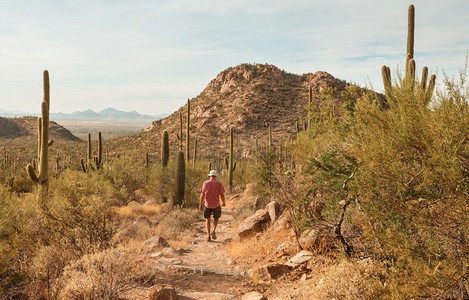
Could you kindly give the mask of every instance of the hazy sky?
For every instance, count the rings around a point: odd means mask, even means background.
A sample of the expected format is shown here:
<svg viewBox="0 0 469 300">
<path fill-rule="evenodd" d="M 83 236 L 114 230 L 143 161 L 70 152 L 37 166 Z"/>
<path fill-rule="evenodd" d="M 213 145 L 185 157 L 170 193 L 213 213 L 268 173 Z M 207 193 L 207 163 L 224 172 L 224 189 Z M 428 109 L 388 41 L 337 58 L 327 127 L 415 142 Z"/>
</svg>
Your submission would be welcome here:
<svg viewBox="0 0 469 300">
<path fill-rule="evenodd" d="M 380 70 L 384 63 L 394 70 L 403 64 L 406 45 L 407 7 L 412 2 L 416 8 L 415 57 L 419 71 L 424 64 L 442 77 L 442 73 L 455 74 L 464 66 L 466 52 L 469 48 L 469 0 L 389 1 L 351 0 L 157 0 L 22 0 L 0 0 L 0 110 L 39 112 L 42 95 L 42 70 L 49 69 L 51 79 L 51 112 L 64 112 L 89 109 L 98 111 L 108 107 L 148 114 L 171 113 L 200 92 L 221 70 L 243 63 L 266 63 L 273 64 L 288 72 L 299 74 L 324 70 L 339 78 L 362 85 L 370 82 L 378 92 L 382 90 Z"/>
</svg>

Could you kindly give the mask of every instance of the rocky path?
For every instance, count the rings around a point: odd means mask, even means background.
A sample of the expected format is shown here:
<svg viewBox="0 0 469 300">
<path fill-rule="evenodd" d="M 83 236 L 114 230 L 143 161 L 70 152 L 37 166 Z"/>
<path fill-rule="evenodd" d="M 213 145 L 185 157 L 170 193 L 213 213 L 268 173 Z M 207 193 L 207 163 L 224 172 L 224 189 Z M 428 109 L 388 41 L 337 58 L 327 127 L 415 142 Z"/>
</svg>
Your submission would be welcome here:
<svg viewBox="0 0 469 300">
<path fill-rule="evenodd" d="M 227 253 L 226 246 L 234 237 L 233 230 L 231 224 L 233 217 L 233 208 L 229 206 L 223 208 L 223 212 L 217 228 L 217 240 L 206 241 L 205 221 L 202 217 L 194 226 L 193 232 L 186 235 L 189 244 L 186 248 L 177 250 L 171 247 L 164 248 L 150 254 L 154 261 L 155 268 L 159 270 L 156 281 L 162 286 L 169 285 L 174 288 L 180 300 L 188 300 L 192 299 L 203 300 L 214 300 L 239 299 L 250 290 L 243 272 L 237 264 Z M 132 299 L 147 299 L 148 290 L 141 290 L 140 295 L 134 294 Z"/>
</svg>

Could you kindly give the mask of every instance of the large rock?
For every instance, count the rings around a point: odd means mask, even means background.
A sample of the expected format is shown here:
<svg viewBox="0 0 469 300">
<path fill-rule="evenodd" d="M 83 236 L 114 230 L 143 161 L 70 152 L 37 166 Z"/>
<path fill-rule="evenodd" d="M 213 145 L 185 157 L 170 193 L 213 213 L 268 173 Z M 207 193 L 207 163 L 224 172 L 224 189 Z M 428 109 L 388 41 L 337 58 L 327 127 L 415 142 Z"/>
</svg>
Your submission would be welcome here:
<svg viewBox="0 0 469 300">
<path fill-rule="evenodd" d="M 258 210 L 255 214 L 249 217 L 242 222 L 238 229 L 237 233 L 240 238 L 247 237 L 259 232 L 263 231 L 267 226 L 270 220 L 270 214 L 265 210 Z"/>
<path fill-rule="evenodd" d="M 327 252 L 335 248 L 336 237 L 331 228 L 327 226 L 321 225 L 305 230 L 299 237 L 298 241 L 302 249 L 311 251 L 317 253 L 322 253 Z"/>
<path fill-rule="evenodd" d="M 292 268 L 284 264 L 275 263 L 253 268 L 248 270 L 247 273 L 251 280 L 255 283 L 265 283 L 269 282 L 273 279 L 276 279 L 289 272 Z"/>
<path fill-rule="evenodd" d="M 159 249 L 170 247 L 169 243 L 162 237 L 158 236 L 154 236 L 150 238 L 143 243 L 143 247 L 148 251 L 153 251 Z"/>
<path fill-rule="evenodd" d="M 281 208 L 279 203 L 275 201 L 272 201 L 266 205 L 265 210 L 268 211 L 270 218 L 272 224 L 276 222 L 276 220 L 280 217 L 281 213 Z"/>
<path fill-rule="evenodd" d="M 267 298 L 258 292 L 253 291 L 243 295 L 241 298 L 241 300 L 267 300 Z"/>
<path fill-rule="evenodd" d="M 178 300 L 179 298 L 176 293 L 175 289 L 171 286 L 170 286 L 153 285 L 149 290 L 147 294 L 147 300 Z"/>
</svg>

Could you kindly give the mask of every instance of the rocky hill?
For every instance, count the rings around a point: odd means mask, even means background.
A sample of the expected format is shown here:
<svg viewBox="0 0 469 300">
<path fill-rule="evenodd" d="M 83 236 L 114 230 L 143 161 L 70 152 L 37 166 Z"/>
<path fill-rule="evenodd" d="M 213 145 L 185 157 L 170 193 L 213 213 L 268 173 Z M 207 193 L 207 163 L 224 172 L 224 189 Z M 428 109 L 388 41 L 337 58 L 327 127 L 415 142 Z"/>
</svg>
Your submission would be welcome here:
<svg viewBox="0 0 469 300">
<path fill-rule="evenodd" d="M 288 73 L 272 65 L 266 64 L 243 64 L 223 70 L 197 97 L 190 99 L 191 139 L 191 149 L 193 149 L 194 141 L 198 139 L 198 153 L 205 155 L 225 155 L 228 145 L 228 137 L 230 128 L 234 128 L 237 155 L 250 155 L 250 149 L 253 149 L 257 140 L 259 144 L 267 144 L 269 124 L 272 128 L 274 144 L 287 140 L 295 135 L 295 122 L 307 115 L 306 107 L 308 103 L 309 86 L 312 87 L 313 101 L 319 101 L 320 90 L 324 88 L 333 88 L 340 99 L 340 92 L 347 86 L 346 82 L 335 78 L 331 75 L 322 71 L 300 75 Z M 176 152 L 178 143 L 177 138 L 180 124 L 179 114 L 182 113 L 184 126 L 183 135 L 185 140 L 187 109 L 187 104 L 166 118 L 155 121 L 140 135 L 125 137 L 125 144 L 137 145 L 149 149 L 150 153 L 157 155 L 160 148 L 161 137 L 163 130 L 168 130 L 170 137 L 171 153 Z"/>
<path fill-rule="evenodd" d="M 0 117 L 0 139 L 7 139 L 22 138 L 30 140 L 36 139 L 37 135 L 37 117 L 27 116 L 29 117 L 7 118 Z M 54 140 L 71 141 L 79 141 L 80 139 L 75 136 L 68 130 L 62 126 L 53 121 L 50 121 L 50 139 Z"/>
</svg>

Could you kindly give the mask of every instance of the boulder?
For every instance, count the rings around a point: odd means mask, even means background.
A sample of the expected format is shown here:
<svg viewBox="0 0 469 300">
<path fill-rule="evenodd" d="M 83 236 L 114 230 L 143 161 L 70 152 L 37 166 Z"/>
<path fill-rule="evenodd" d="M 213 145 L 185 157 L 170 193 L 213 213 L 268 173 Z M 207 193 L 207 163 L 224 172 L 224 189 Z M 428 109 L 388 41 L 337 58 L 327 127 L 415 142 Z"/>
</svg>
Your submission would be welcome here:
<svg viewBox="0 0 469 300">
<path fill-rule="evenodd" d="M 270 214 L 265 210 L 258 210 L 255 214 L 249 217 L 242 222 L 238 229 L 237 233 L 240 238 L 248 237 L 264 230 L 267 226 L 270 220 Z"/>
<path fill-rule="evenodd" d="M 151 226 L 152 224 L 152 222 L 147 218 L 149 217 L 144 216 L 140 216 L 134 221 L 133 225 L 140 226 Z"/>
<path fill-rule="evenodd" d="M 275 222 L 272 227 L 273 230 L 275 231 L 279 231 L 290 228 L 290 224 L 289 222 L 288 215 L 285 213 L 283 213 Z"/>
<path fill-rule="evenodd" d="M 313 258 L 313 253 L 309 251 L 305 250 L 303 250 L 301 251 L 291 258 L 285 263 L 286 265 L 291 267 L 294 268 L 298 267 L 300 265 L 309 261 Z"/>
<path fill-rule="evenodd" d="M 274 279 L 276 279 L 287 273 L 291 270 L 291 267 L 284 264 L 276 263 L 265 265 L 260 267 L 256 267 L 248 270 L 247 273 L 250 279 L 255 283 L 264 283 L 269 282 Z"/>
<path fill-rule="evenodd" d="M 332 228 L 322 225 L 305 230 L 299 237 L 298 242 L 302 249 L 311 251 L 317 253 L 322 253 L 327 252 L 334 248 L 335 248 L 336 237 L 334 233 L 332 232 Z"/>
<path fill-rule="evenodd" d="M 179 298 L 176 293 L 175 289 L 171 286 L 169 286 L 153 285 L 149 290 L 147 294 L 147 300 L 178 300 Z"/>
<path fill-rule="evenodd" d="M 241 298 L 241 300 L 267 300 L 267 298 L 258 292 L 253 291 L 243 295 Z"/>
<path fill-rule="evenodd" d="M 275 201 L 272 201 L 266 205 L 265 210 L 268 211 L 270 218 L 272 224 L 276 222 L 276 220 L 280 217 L 281 213 L 281 208 L 279 203 Z"/>
<path fill-rule="evenodd" d="M 144 242 L 143 245 L 144 248 L 149 251 L 153 251 L 157 249 L 165 248 L 170 247 L 169 243 L 162 237 L 158 236 L 153 236 Z"/>
</svg>

